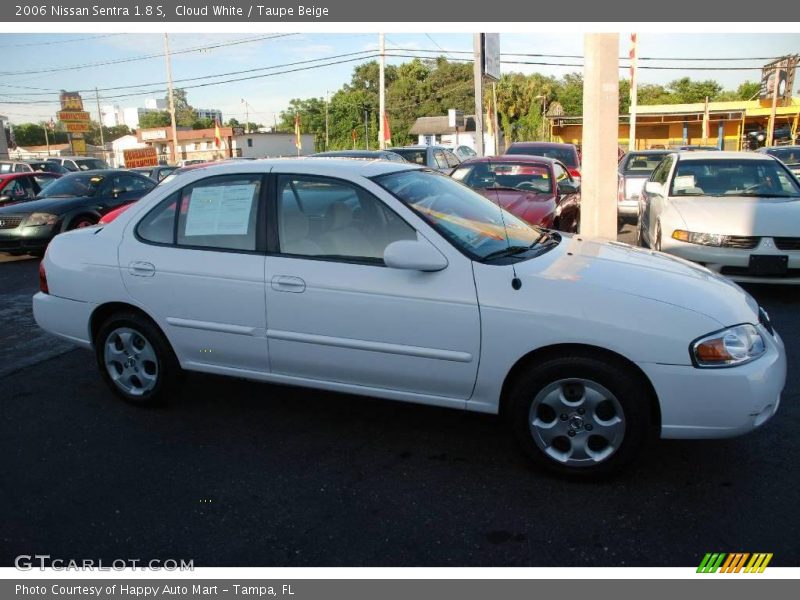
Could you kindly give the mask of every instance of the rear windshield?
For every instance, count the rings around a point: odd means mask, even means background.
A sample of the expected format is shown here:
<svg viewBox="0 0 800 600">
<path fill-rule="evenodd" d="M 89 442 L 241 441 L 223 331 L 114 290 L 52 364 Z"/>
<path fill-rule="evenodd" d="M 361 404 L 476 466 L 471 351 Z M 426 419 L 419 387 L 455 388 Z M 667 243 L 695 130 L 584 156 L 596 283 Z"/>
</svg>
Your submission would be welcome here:
<svg viewBox="0 0 800 600">
<path fill-rule="evenodd" d="M 786 164 L 796 164 L 800 163 L 800 148 L 783 148 L 781 149 L 772 149 L 766 152 L 771 155 L 777 158 Z"/>
<path fill-rule="evenodd" d="M 407 161 L 416 164 L 426 166 L 427 153 L 427 149 L 394 149 L 391 151 L 401 156 Z"/>
<path fill-rule="evenodd" d="M 570 148 L 555 147 L 543 146 L 531 146 L 513 145 L 506 150 L 506 154 L 519 154 L 541 156 L 558 160 L 568 167 L 576 167 L 578 166 L 576 149 Z"/>
<path fill-rule="evenodd" d="M 74 161 L 78 167 L 81 171 L 96 170 L 107 169 L 109 168 L 108 164 L 104 161 L 99 159 L 79 159 Z"/>
<path fill-rule="evenodd" d="M 630 153 L 624 158 L 622 170 L 626 172 L 640 173 L 644 175 L 652 172 L 668 153 Z"/>
<path fill-rule="evenodd" d="M 502 189 L 514 189 L 523 192 L 550 193 L 554 190 L 549 168 L 545 165 L 540 165 L 504 162 L 500 163 L 492 163 L 484 162 L 460 167 L 452 174 L 453 178 L 461 181 L 473 189 L 497 188 Z"/>
</svg>

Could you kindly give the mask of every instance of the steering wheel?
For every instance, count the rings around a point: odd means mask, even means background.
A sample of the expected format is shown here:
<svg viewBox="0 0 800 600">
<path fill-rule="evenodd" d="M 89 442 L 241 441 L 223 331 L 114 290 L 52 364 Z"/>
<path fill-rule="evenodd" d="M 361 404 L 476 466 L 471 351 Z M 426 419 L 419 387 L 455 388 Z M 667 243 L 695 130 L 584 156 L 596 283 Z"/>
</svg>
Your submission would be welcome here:
<svg viewBox="0 0 800 600">
<path fill-rule="evenodd" d="M 537 191 L 541 191 L 533 182 L 527 181 L 523 181 L 515 186 L 515 189 L 526 190 Z"/>
</svg>

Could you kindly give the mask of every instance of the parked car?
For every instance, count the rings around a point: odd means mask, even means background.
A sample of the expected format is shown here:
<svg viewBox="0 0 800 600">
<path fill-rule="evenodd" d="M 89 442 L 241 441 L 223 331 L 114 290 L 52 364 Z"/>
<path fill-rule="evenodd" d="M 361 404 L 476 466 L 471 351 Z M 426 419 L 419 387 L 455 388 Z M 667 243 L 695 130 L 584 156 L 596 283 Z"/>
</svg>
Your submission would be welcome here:
<svg viewBox="0 0 800 600">
<path fill-rule="evenodd" d="M 169 398 L 178 389 L 183 369 L 481 412 L 506 414 L 521 445 L 541 465 L 578 476 L 608 474 L 638 456 L 648 438 L 719 438 L 739 435 L 761 426 L 776 413 L 786 378 L 785 348 L 765 313 L 744 290 L 691 263 L 624 245 L 554 232 L 529 225 L 450 177 L 419 167 L 386 161 L 284 159 L 221 164 L 190 172 L 162 185 L 106 227 L 71 231 L 55 238 L 40 266 L 40 291 L 33 299 L 34 318 L 41 328 L 94 351 L 102 378 L 117 396 L 143 406 Z"/>
<path fill-rule="evenodd" d="M 105 170 L 67 174 L 40 192 L 34 200 L 0 208 L 0 251 L 41 255 L 50 242 L 57 234 L 69 230 L 87 227 L 96 224 L 103 214 L 121 205 L 136 201 L 157 185 L 150 179 L 141 175 L 122 170 Z"/>
<path fill-rule="evenodd" d="M 644 183 L 648 180 L 652 172 L 670 151 L 664 150 L 636 150 L 624 155 L 619 161 L 618 170 L 618 221 L 620 229 L 625 223 L 636 224 L 638 220 L 639 200 Z"/>
<path fill-rule="evenodd" d="M 464 145 L 458 145 L 453 148 L 453 151 L 460 160 L 464 161 L 478 156 L 477 152 L 472 148 L 468 146 Z"/>
<path fill-rule="evenodd" d="M 34 171 L 53 173 L 61 175 L 71 172 L 71 171 L 59 163 L 47 160 L 28 160 L 27 163 L 31 168 Z"/>
<path fill-rule="evenodd" d="M 208 162 L 204 159 L 186 159 L 179 161 L 178 166 L 182 168 L 183 167 L 189 166 L 197 164 L 202 164 Z"/>
<path fill-rule="evenodd" d="M 505 154 L 512 155 L 517 155 L 522 154 L 527 155 L 542 156 L 557 160 L 567 167 L 571 176 L 578 179 L 581 177 L 580 170 L 580 157 L 577 147 L 573 144 L 549 142 L 513 142 L 506 150 Z"/>
<path fill-rule="evenodd" d="M 156 166 L 140 167 L 128 169 L 133 172 L 136 172 L 152 179 L 157 182 L 161 181 L 170 174 L 175 171 L 178 167 L 162 165 L 158 165 Z"/>
<path fill-rule="evenodd" d="M 565 166 L 557 161 L 543 157 L 522 155 L 516 156 L 499 156 L 475 158 L 463 162 L 453 171 L 452 176 L 511 213 L 530 224 L 570 231 L 577 231 L 580 213 L 580 198 L 579 187 L 570 177 Z"/>
<path fill-rule="evenodd" d="M 688 152 L 697 151 L 719 151 L 719 148 L 717 146 L 705 145 L 682 145 L 674 147 L 672 151 L 690 151 Z"/>
<path fill-rule="evenodd" d="M 32 167 L 28 163 L 21 161 L 0 160 L 0 174 L 3 174 L 19 172 L 29 172 L 33 171 Z"/>
<path fill-rule="evenodd" d="M 310 155 L 312 157 L 347 158 L 377 160 L 387 160 L 397 162 L 408 162 L 401 156 L 394 152 L 386 150 L 377 150 L 373 151 L 363 150 L 341 150 L 337 151 L 329 151 L 321 152 Z"/>
<path fill-rule="evenodd" d="M 796 176 L 800 177 L 800 146 L 794 145 L 796 146 L 781 146 L 765 147 L 758 150 L 760 152 L 768 154 L 782 161 Z"/>
<path fill-rule="evenodd" d="M 800 184 L 782 162 L 768 154 L 715 151 L 669 154 L 653 172 L 645 185 L 640 201 L 640 223 L 637 231 L 640 244 L 699 263 L 712 271 L 742 282 L 800 283 Z"/>
<path fill-rule="evenodd" d="M 412 146 L 389 148 L 390 151 L 400 155 L 408 162 L 418 165 L 425 166 L 439 171 L 443 173 L 450 173 L 453 169 L 459 165 L 461 161 L 451 149 L 443 146 L 430 146 L 419 145 Z"/>
<path fill-rule="evenodd" d="M 50 157 L 45 160 L 61 165 L 71 172 L 99 170 L 104 170 L 109 169 L 109 165 L 103 160 L 91 157 L 73 156 L 64 156 L 60 157 Z"/>
<path fill-rule="evenodd" d="M 60 175 L 49 173 L 27 172 L 0 174 L 0 206 L 7 206 L 14 203 L 22 202 L 32 200 L 48 185 L 60 177 Z"/>
</svg>

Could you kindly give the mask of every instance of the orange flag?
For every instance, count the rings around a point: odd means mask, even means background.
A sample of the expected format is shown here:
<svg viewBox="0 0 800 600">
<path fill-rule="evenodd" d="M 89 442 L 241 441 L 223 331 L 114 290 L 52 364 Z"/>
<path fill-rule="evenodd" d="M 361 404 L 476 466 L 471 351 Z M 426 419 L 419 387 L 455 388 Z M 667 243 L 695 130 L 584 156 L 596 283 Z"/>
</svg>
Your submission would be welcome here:
<svg viewBox="0 0 800 600">
<path fill-rule="evenodd" d="M 215 146 L 220 149 L 221 145 L 222 139 L 218 120 L 215 120 Z"/>
<path fill-rule="evenodd" d="M 302 148 L 300 121 L 299 112 L 295 118 L 295 145 L 299 153 Z"/>
</svg>

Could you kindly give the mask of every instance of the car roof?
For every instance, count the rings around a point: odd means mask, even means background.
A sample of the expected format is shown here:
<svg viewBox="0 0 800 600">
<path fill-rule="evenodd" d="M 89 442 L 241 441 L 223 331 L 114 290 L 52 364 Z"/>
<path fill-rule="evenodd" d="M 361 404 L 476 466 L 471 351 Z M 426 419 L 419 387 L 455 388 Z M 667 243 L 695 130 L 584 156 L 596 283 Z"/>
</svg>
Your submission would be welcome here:
<svg viewBox="0 0 800 600">
<path fill-rule="evenodd" d="M 574 144 L 569 143 L 547 142 L 529 142 L 513 142 L 510 146 L 519 147 L 554 148 L 565 148 L 567 147 L 578 150 L 577 149 Z"/>
<path fill-rule="evenodd" d="M 730 159 L 761 161 L 774 160 L 774 158 L 766 154 L 753 152 L 721 151 L 678 151 L 681 162 L 687 161 L 706 160 L 732 160 Z"/>
<path fill-rule="evenodd" d="M 369 161 L 363 161 L 340 157 L 309 157 L 259 159 L 248 161 L 217 162 L 205 164 L 192 171 L 201 171 L 205 174 L 252 173 L 257 172 L 267 173 L 271 171 L 282 173 L 291 172 L 301 174 L 316 174 L 334 177 L 345 175 L 352 176 L 371 177 L 393 172 L 422 169 L 423 167 L 412 164 L 379 160 Z"/>
<path fill-rule="evenodd" d="M 676 150 L 666 149 L 648 149 L 644 150 L 633 150 L 626 152 L 625 156 L 633 154 L 641 154 L 645 155 L 652 154 L 665 154 L 674 153 Z"/>
<path fill-rule="evenodd" d="M 539 164 L 550 165 L 561 162 L 553 158 L 534 155 L 516 154 L 510 155 L 502 155 L 478 157 L 474 157 L 464 160 L 459 167 L 468 164 L 473 164 L 489 162 L 509 162 L 533 164 Z"/>
<path fill-rule="evenodd" d="M 72 177 L 80 175 L 101 176 L 106 176 L 115 174 L 120 173 L 127 173 L 131 171 L 127 169 L 101 169 L 82 171 L 76 171 L 64 174 L 63 177 Z"/>
<path fill-rule="evenodd" d="M 47 173 L 31 171 L 21 172 L 8 173 L 0 174 L 0 180 L 9 180 L 21 177 L 30 176 L 35 176 L 46 175 L 44 176 L 58 175 L 54 173 Z"/>
</svg>

